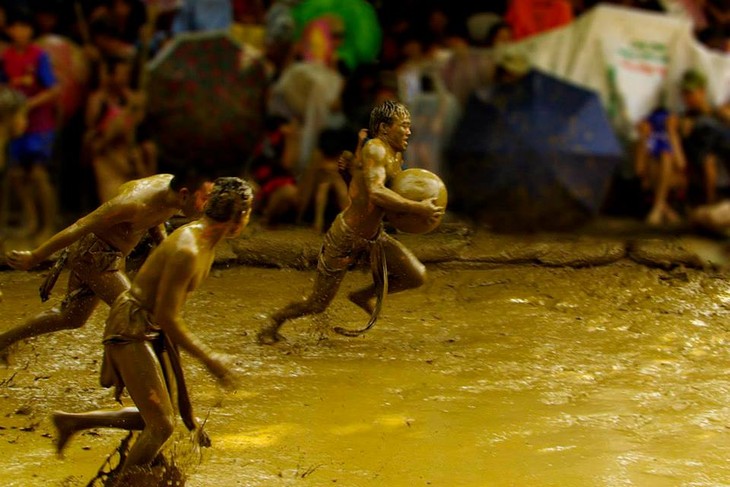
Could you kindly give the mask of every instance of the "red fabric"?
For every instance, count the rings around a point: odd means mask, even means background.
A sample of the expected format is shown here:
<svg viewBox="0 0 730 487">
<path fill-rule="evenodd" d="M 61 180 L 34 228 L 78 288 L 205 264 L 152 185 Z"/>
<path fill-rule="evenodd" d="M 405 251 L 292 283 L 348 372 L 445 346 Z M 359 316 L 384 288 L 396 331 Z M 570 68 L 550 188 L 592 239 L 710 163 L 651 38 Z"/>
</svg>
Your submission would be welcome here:
<svg viewBox="0 0 730 487">
<path fill-rule="evenodd" d="M 39 46 L 32 44 L 22 51 L 10 46 L 2 53 L 2 67 L 9 86 L 24 94 L 28 99 L 45 90 L 55 83 L 53 73 L 49 73 L 50 65 L 50 60 L 47 53 Z M 47 132 L 55 129 L 56 105 L 48 103 L 36 107 L 28 113 L 28 133 Z"/>
<path fill-rule="evenodd" d="M 570 23 L 573 19 L 572 5 L 566 0 L 511 0 L 508 10 L 505 16 L 505 20 L 511 27 L 513 31 L 513 38 L 517 40 Z"/>
</svg>

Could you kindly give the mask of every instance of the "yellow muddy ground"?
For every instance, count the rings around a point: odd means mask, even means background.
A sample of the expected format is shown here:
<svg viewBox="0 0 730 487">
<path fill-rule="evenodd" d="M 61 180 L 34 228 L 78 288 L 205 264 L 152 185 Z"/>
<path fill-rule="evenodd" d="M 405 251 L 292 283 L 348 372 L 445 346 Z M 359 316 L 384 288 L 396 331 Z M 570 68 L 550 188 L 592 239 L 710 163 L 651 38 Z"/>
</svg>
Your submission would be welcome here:
<svg viewBox="0 0 730 487">
<path fill-rule="evenodd" d="M 323 319 L 299 319 L 282 329 L 289 341 L 278 347 L 261 347 L 253 340 L 264 314 L 301 294 L 310 284 L 311 272 L 240 267 L 216 271 L 186 307 L 189 324 L 215 349 L 234 355 L 242 378 L 239 392 L 223 392 L 191 357 L 183 356 L 198 416 L 208 416 L 207 430 L 214 442 L 196 465 L 183 431 L 176 435 L 177 447 L 187 464 L 188 486 L 338 485 L 343 486 L 626 486 L 657 487 L 730 485 L 730 335 L 728 322 L 730 290 L 724 277 L 700 271 L 663 271 L 623 262 L 602 267 L 577 269 L 513 266 L 476 270 L 430 267 L 432 280 L 425 288 L 388 299 L 380 322 L 365 337 L 352 339 L 323 333 L 328 325 L 362 326 L 366 316 L 340 297 Z M 123 436 L 119 431 L 98 430 L 77 436 L 70 444 L 65 460 L 54 457 L 49 413 L 58 408 L 75 411 L 114 406 L 111 392 L 97 386 L 103 308 L 84 329 L 32 339 L 14 349 L 9 367 L 0 369 L 0 484 L 10 486 L 84 486 Z M 2 272 L 0 282 L 4 295 L 1 330 L 10 327 L 41 308 L 36 294 L 40 273 Z M 346 290 L 366 281 L 368 275 L 357 271 L 345 279 Z"/>
</svg>

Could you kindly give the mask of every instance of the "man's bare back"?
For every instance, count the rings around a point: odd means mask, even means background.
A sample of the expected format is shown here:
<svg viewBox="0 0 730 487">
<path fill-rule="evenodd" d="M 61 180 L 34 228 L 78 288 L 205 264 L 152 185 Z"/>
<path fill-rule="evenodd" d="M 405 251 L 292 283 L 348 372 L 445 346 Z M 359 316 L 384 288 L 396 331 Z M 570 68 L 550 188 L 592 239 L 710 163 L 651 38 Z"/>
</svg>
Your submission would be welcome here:
<svg viewBox="0 0 730 487">
<path fill-rule="evenodd" d="M 100 207 L 104 215 L 113 217 L 110 221 L 115 221 L 118 216 L 124 220 L 106 227 L 100 225 L 94 232 L 99 238 L 116 248 L 126 255 L 138 244 L 142 237 L 148 230 L 165 222 L 181 210 L 170 194 L 170 182 L 173 176 L 168 174 L 161 174 L 146 178 L 132 181 L 125 183 L 120 187 L 118 195 Z"/>
<path fill-rule="evenodd" d="M 121 186 L 116 196 L 95 210 L 59 232 L 32 251 L 10 251 L 7 255 L 8 264 L 16 269 L 27 270 L 47 259 L 57 251 L 70 247 L 68 262 L 69 275 L 66 296 L 60 305 L 33 317 L 24 323 L 0 334 L 0 352 L 22 339 L 62 330 L 82 327 L 101 300 L 110 305 L 131 285 L 125 273 L 125 258 L 148 230 L 159 243 L 165 238 L 163 223 L 179 211 L 190 217 L 197 217 L 202 210 L 208 188 L 204 183 L 205 179 L 194 175 L 178 176 L 163 174 L 129 182 Z M 48 276 L 41 289 L 41 299 L 47 299 L 62 268 L 63 258 Z"/>
<path fill-rule="evenodd" d="M 194 216 L 202 202 L 196 200 L 197 196 L 194 189 L 185 189 L 184 195 L 170 187 L 174 176 L 170 174 L 160 174 L 146 178 L 130 181 L 121 186 L 117 195 L 48 240 L 32 251 L 13 251 L 8 253 L 8 264 L 14 268 L 26 270 L 40 263 L 58 251 L 67 247 L 89 233 L 95 234 L 98 238 L 126 255 L 138 244 L 145 232 L 162 224 L 172 216 L 180 212 Z"/>
</svg>

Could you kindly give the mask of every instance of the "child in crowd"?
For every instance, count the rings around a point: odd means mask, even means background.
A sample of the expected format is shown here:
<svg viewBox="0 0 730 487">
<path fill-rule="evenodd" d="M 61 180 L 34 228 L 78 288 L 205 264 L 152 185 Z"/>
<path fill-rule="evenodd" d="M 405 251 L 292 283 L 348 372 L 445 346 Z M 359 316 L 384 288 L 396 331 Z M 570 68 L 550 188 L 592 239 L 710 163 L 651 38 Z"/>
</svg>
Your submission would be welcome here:
<svg viewBox="0 0 730 487">
<path fill-rule="evenodd" d="M 6 85 L 27 97 L 28 123 L 24 133 L 10 141 L 10 157 L 7 176 L 11 187 L 16 191 L 23 210 L 23 234 L 43 241 L 54 233 L 57 208 L 56 196 L 48 171 L 51 160 L 55 136 L 57 104 L 56 100 L 60 92 L 48 54 L 33 42 L 34 28 L 31 14 L 26 10 L 18 8 L 9 12 L 5 31 L 12 43 L 2 54 L 2 70 L 3 80 Z"/>
<path fill-rule="evenodd" d="M 662 106 L 651 112 L 638 126 L 639 138 L 635 162 L 636 173 L 642 182 L 642 187 L 653 192 L 652 207 L 646 219 L 650 225 L 660 225 L 666 223 L 677 223 L 681 218 L 668 202 L 671 190 L 684 188 L 686 184 L 685 170 L 687 166 L 679 134 L 679 118 Z"/>
<path fill-rule="evenodd" d="M 145 158 L 136 140 L 136 130 L 143 117 L 143 94 L 131 89 L 132 60 L 124 58 L 110 58 L 104 63 L 105 83 L 89 97 L 86 113 L 86 123 L 87 131 L 84 142 L 86 155 L 91 161 L 95 174 L 99 201 L 103 203 L 113 197 L 121 184 L 133 179 L 150 176 L 156 172 L 156 161 L 152 158 Z"/>
<path fill-rule="evenodd" d="M 288 219 L 293 221 L 298 204 L 298 192 L 297 183 L 292 169 L 296 164 L 298 153 L 298 131 L 295 122 L 289 121 L 283 117 L 271 116 L 265 120 L 265 132 L 261 140 L 257 145 L 244 171 L 248 177 L 256 184 L 256 195 L 254 199 L 254 210 L 261 218 L 261 223 L 265 225 L 274 225 Z"/>
</svg>

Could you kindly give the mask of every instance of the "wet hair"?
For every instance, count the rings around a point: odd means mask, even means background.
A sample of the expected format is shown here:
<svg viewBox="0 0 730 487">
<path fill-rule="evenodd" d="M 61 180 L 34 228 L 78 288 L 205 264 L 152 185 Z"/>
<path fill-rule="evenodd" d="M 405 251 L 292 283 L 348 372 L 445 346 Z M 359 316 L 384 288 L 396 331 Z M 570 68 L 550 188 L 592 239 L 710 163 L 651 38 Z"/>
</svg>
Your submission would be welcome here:
<svg viewBox="0 0 730 487">
<path fill-rule="evenodd" d="M 236 177 L 219 177 L 215 181 L 204 211 L 206 216 L 218 222 L 227 222 L 232 220 L 242 212 L 250 209 L 253 201 L 253 190 L 249 184 L 243 179 Z"/>
<path fill-rule="evenodd" d="M 369 125 L 370 137 L 374 137 L 378 135 L 380 126 L 382 123 L 388 126 L 392 124 L 396 116 L 405 116 L 409 113 L 405 105 L 399 102 L 391 100 L 386 100 L 374 108 L 371 112 Z"/>
<path fill-rule="evenodd" d="M 0 123 L 6 122 L 26 106 L 27 100 L 23 94 L 11 88 L 4 86 L 0 86 Z"/>
</svg>

